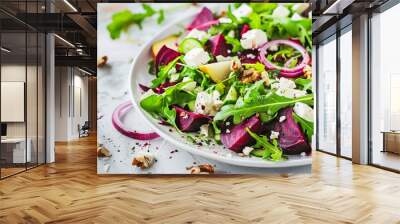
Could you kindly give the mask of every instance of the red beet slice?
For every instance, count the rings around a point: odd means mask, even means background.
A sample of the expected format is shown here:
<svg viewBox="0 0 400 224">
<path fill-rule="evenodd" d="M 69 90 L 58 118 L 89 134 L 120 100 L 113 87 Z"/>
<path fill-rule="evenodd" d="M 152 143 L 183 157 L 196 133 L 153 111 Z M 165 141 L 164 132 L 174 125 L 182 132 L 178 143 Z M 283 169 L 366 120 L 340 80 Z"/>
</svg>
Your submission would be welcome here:
<svg viewBox="0 0 400 224">
<path fill-rule="evenodd" d="M 176 122 L 179 129 L 184 132 L 194 132 L 199 130 L 201 126 L 208 123 L 211 119 L 209 116 L 192 112 L 186 110 L 180 107 L 176 106 L 173 107 L 176 111 Z"/>
<path fill-rule="evenodd" d="M 254 64 L 260 61 L 258 57 L 259 53 L 257 49 L 249 49 L 251 50 L 246 50 L 239 53 L 239 58 L 242 64 L 243 63 Z"/>
<path fill-rule="evenodd" d="M 279 145 L 282 149 L 284 153 L 289 155 L 294 154 L 299 154 L 303 152 L 307 153 L 311 153 L 311 148 L 306 138 L 299 125 L 295 121 L 292 114 L 294 109 L 290 108 L 287 108 L 282 110 L 281 110 L 278 116 L 286 116 L 286 119 L 282 122 L 276 122 L 274 130 L 279 132 Z"/>
<path fill-rule="evenodd" d="M 227 45 L 224 37 L 222 34 L 218 34 L 210 40 L 210 47 L 211 53 L 215 56 L 221 55 L 225 57 L 228 56 L 228 49 L 229 49 L 228 45 Z"/>
<path fill-rule="evenodd" d="M 181 55 L 180 53 L 170 48 L 169 48 L 165 45 L 164 44 L 156 55 L 155 64 L 157 71 L 158 69 L 161 65 L 165 65 L 172 61 Z"/>
<path fill-rule="evenodd" d="M 208 30 L 209 27 L 213 25 L 214 25 L 212 21 L 214 21 L 214 18 L 212 12 L 207 7 L 203 7 L 201 11 L 200 11 L 192 22 L 192 23 L 187 26 L 187 30 L 197 29 L 200 30 Z"/>
<path fill-rule="evenodd" d="M 246 146 L 252 145 L 255 141 L 254 140 L 248 133 L 245 129 L 247 127 L 253 132 L 258 134 L 264 130 L 263 126 L 259 118 L 256 115 L 229 129 L 226 129 L 221 135 L 221 141 L 225 146 L 226 147 L 235 152 L 241 152 L 242 149 Z"/>
<path fill-rule="evenodd" d="M 242 28 L 240 34 L 240 36 L 241 38 L 243 34 L 250 30 L 250 26 L 248 24 L 244 24 Z"/>
</svg>

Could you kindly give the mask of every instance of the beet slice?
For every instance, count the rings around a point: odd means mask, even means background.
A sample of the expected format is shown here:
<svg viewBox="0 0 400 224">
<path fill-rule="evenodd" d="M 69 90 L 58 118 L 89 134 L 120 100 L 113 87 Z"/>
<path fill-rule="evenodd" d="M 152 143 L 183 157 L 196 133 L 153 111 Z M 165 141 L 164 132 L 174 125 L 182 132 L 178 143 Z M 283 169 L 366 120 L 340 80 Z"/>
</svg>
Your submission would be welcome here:
<svg viewBox="0 0 400 224">
<path fill-rule="evenodd" d="M 228 55 L 228 48 L 229 50 L 228 44 L 227 46 L 224 36 L 221 34 L 219 34 L 215 36 L 209 41 L 210 49 L 211 53 L 215 56 L 221 55 L 225 57 L 229 56 Z"/>
<path fill-rule="evenodd" d="M 224 145 L 226 147 L 235 152 L 241 152 L 242 149 L 246 146 L 247 146 L 251 145 L 255 143 L 254 139 L 251 137 L 245 129 L 247 127 L 253 132 L 258 134 L 262 132 L 264 129 L 260 119 L 256 115 L 239 124 L 225 130 L 221 135 L 221 141 Z"/>
<path fill-rule="evenodd" d="M 258 57 L 259 53 L 257 49 L 251 49 L 249 50 L 245 50 L 241 52 L 239 52 L 239 58 L 242 64 L 243 63 L 254 64 L 258 62 L 260 62 Z"/>
<path fill-rule="evenodd" d="M 242 27 L 241 31 L 240 32 L 240 36 L 241 38 L 243 34 L 250 30 L 250 26 L 248 24 L 244 24 Z"/>
<path fill-rule="evenodd" d="M 156 55 L 155 64 L 157 71 L 161 65 L 165 65 L 172 61 L 181 55 L 180 53 L 170 48 L 169 48 L 165 45 L 164 44 Z"/>
<path fill-rule="evenodd" d="M 177 106 L 173 106 L 176 111 L 177 116 L 176 117 L 176 122 L 179 129 L 184 132 L 192 132 L 199 131 L 200 127 L 201 126 L 208 123 L 211 119 L 209 116 L 192 112 L 186 110 L 180 107 Z"/>
<path fill-rule="evenodd" d="M 211 11 L 211 10 L 206 7 L 203 7 L 201 11 L 200 11 L 192 22 L 192 23 L 187 26 L 187 30 L 197 29 L 200 30 L 208 30 L 209 27 L 213 25 L 214 25 L 212 21 L 214 21 L 214 17 Z"/>
<path fill-rule="evenodd" d="M 278 116 L 284 116 L 287 118 L 282 122 L 276 122 L 274 130 L 279 132 L 279 145 L 282 149 L 284 154 L 292 155 L 295 154 L 299 154 L 303 152 L 307 153 L 311 153 L 311 148 L 306 138 L 299 125 L 295 121 L 292 114 L 294 110 L 291 108 L 287 108 L 280 111 Z"/>
</svg>

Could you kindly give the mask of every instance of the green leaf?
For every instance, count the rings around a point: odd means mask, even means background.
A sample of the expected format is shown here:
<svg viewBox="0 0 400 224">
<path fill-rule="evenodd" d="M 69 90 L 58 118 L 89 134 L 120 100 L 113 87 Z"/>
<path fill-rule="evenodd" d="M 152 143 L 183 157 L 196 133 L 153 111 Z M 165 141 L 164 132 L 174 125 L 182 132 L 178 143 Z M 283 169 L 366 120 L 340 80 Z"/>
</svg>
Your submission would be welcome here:
<svg viewBox="0 0 400 224">
<path fill-rule="evenodd" d="M 261 18 L 259 14 L 254 12 L 253 11 L 250 15 L 249 13 L 248 19 L 249 17 L 249 24 L 250 28 L 255 29 L 260 29 L 261 27 Z"/>
<path fill-rule="evenodd" d="M 239 40 L 233 37 L 231 37 L 227 35 L 225 37 L 226 42 L 231 45 L 232 45 L 233 49 L 232 47 L 232 52 L 235 53 L 236 53 L 243 50 L 243 49 Z"/>
<path fill-rule="evenodd" d="M 238 24 L 239 23 L 238 18 L 235 17 L 232 12 L 231 5 L 229 5 L 228 8 L 227 14 L 228 18 L 232 20 L 232 23 Z"/>
<path fill-rule="evenodd" d="M 299 116 L 294 112 L 292 114 L 295 121 L 299 124 L 302 129 L 303 133 L 305 133 L 309 142 L 312 140 L 312 137 L 314 133 L 314 123 L 306 120 Z"/>
<path fill-rule="evenodd" d="M 152 80 L 152 83 L 151 88 L 155 88 L 157 87 L 166 81 L 167 77 L 168 79 L 169 72 L 183 56 L 181 56 L 174 59 L 174 60 L 170 62 L 165 66 L 161 67 L 160 71 L 158 72 L 157 77 L 156 79 Z"/>
<path fill-rule="evenodd" d="M 273 141 L 272 145 L 268 140 L 266 136 L 259 136 L 251 131 L 248 127 L 246 130 L 252 138 L 256 140 L 256 145 L 253 147 L 262 147 L 264 151 L 256 150 L 258 151 L 253 150 L 251 153 L 252 155 L 260 157 L 260 155 L 263 159 L 275 161 L 279 161 L 283 160 L 283 154 L 281 149 L 279 148 L 276 140 L 273 140 Z"/>
<path fill-rule="evenodd" d="M 165 20 L 164 11 L 162 8 L 160 11 L 159 9 L 159 17 L 157 19 L 157 23 L 160 24 Z"/>
<path fill-rule="evenodd" d="M 148 70 L 149 74 L 154 75 L 155 75 L 156 71 L 155 68 L 155 64 L 154 60 L 150 60 L 148 63 Z"/>
<path fill-rule="evenodd" d="M 215 115 L 214 120 L 224 120 L 233 115 L 234 121 L 241 121 L 257 113 L 261 113 L 263 112 L 268 114 L 273 115 L 279 111 L 279 110 L 287 107 L 292 106 L 297 102 L 301 102 L 305 103 L 309 105 L 313 105 L 313 95 L 311 94 L 297 98 L 292 99 L 277 95 L 275 92 L 270 92 L 269 94 L 256 97 L 249 102 L 246 102 L 240 106 L 230 107 L 225 109 L 225 107 Z"/>
<path fill-rule="evenodd" d="M 301 89 L 305 91 L 309 90 L 312 90 L 312 79 L 308 79 L 298 78 L 295 80 L 295 84 L 300 86 L 303 88 Z"/>
<path fill-rule="evenodd" d="M 146 4 L 142 4 L 142 6 L 145 12 L 143 13 L 132 13 L 132 12 L 128 10 L 124 10 L 116 13 L 112 16 L 112 20 L 110 24 L 108 24 L 107 28 L 112 39 L 116 39 L 120 37 L 122 31 L 126 30 L 129 26 L 133 25 L 137 25 L 141 30 L 142 28 L 142 22 L 147 18 L 152 16 L 157 12 L 153 8 Z"/>
<path fill-rule="evenodd" d="M 249 5 L 253 10 L 253 11 L 257 13 L 261 13 L 272 14 L 273 10 L 277 7 L 277 4 L 275 3 L 250 3 Z"/>
<path fill-rule="evenodd" d="M 248 69 L 252 68 L 256 70 L 257 72 L 261 72 L 260 73 L 265 71 L 265 65 L 261 63 L 257 62 L 256 64 L 244 64 L 242 65 L 246 68 L 244 69 Z"/>
</svg>

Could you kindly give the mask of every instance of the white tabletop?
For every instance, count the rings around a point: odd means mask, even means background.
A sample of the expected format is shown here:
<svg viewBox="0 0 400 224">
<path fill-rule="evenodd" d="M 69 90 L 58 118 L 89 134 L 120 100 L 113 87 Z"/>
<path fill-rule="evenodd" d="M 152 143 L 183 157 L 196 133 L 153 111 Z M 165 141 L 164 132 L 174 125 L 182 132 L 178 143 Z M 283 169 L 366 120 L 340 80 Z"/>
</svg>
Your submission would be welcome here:
<svg viewBox="0 0 400 224">
<path fill-rule="evenodd" d="M 105 26 L 111 21 L 112 13 L 127 8 L 137 12 L 141 10 L 140 4 L 98 4 L 98 57 L 107 56 L 109 60 L 107 66 L 98 70 L 98 143 L 104 146 L 110 150 L 112 154 L 112 158 L 99 158 L 97 164 L 97 169 L 99 174 L 145 174 L 149 173 L 166 174 L 188 174 L 187 168 L 195 164 L 209 163 L 215 165 L 216 173 L 297 173 L 310 172 L 311 167 L 307 166 L 294 168 L 272 169 L 258 169 L 234 166 L 207 160 L 201 157 L 195 156 L 175 147 L 162 139 L 147 141 L 139 141 L 128 138 L 122 135 L 113 128 L 111 122 L 111 115 L 114 109 L 120 104 L 129 100 L 128 74 L 132 60 L 138 52 L 140 47 L 153 35 L 161 28 L 156 22 L 156 18 L 147 19 L 143 24 L 143 30 L 138 29 L 136 25 L 128 30 L 128 35 L 123 34 L 121 38 L 117 40 L 111 40 Z M 155 3 L 151 4 L 154 8 L 163 8 L 166 12 L 164 25 L 178 16 L 182 16 L 182 12 L 199 9 L 200 5 L 196 6 L 187 3 L 178 5 L 176 4 L 167 4 Z M 150 169 L 142 170 L 131 165 L 133 158 L 135 154 L 148 151 L 156 156 L 157 161 Z M 139 131 L 151 131 L 134 109 L 125 118 L 124 123 L 133 129 Z"/>
</svg>

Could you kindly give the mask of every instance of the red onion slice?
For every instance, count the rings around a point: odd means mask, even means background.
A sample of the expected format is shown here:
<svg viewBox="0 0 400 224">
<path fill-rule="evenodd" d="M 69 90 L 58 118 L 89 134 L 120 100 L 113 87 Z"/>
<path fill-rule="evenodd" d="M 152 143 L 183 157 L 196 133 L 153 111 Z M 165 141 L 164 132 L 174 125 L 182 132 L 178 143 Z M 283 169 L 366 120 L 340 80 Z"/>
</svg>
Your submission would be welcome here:
<svg viewBox="0 0 400 224">
<path fill-rule="evenodd" d="M 304 67 L 309 63 L 311 59 L 307 51 L 304 47 L 297 43 L 293 41 L 289 40 L 273 40 L 268 42 L 261 48 L 260 49 L 260 61 L 265 65 L 267 69 L 272 70 L 280 70 L 280 75 L 287 77 L 294 78 L 299 76 L 304 73 L 303 72 Z M 301 53 L 303 59 L 298 65 L 293 68 L 288 68 L 279 66 L 274 64 L 266 58 L 267 51 L 269 47 L 276 45 L 280 45 L 281 44 L 286 45 L 291 47 L 295 49 Z"/>
<path fill-rule="evenodd" d="M 150 140 L 158 138 L 159 136 L 158 134 L 154 132 L 150 133 L 140 133 L 128 129 L 123 125 L 121 121 L 121 117 L 125 115 L 128 110 L 132 108 L 132 104 L 130 101 L 126 101 L 128 102 L 123 103 L 117 107 L 114 111 L 112 115 L 112 124 L 115 129 L 122 134 L 128 137 L 139 140 Z"/>
</svg>

